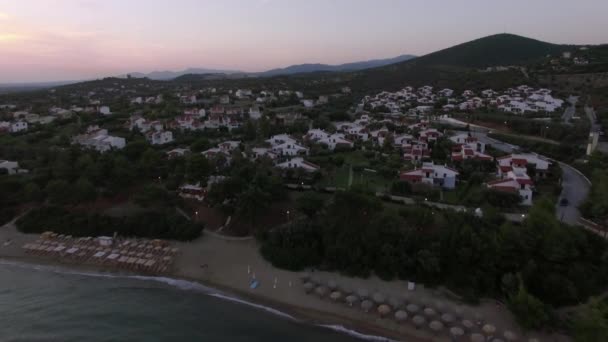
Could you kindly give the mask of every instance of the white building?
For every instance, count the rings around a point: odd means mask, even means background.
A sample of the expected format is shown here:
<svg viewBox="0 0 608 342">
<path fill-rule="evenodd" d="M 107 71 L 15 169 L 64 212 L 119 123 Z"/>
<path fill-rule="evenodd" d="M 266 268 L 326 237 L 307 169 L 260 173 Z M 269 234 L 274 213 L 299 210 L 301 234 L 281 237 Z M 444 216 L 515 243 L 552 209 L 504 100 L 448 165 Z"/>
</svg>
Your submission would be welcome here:
<svg viewBox="0 0 608 342">
<path fill-rule="evenodd" d="M 320 170 L 320 167 L 316 165 L 306 161 L 302 158 L 293 158 L 283 163 L 277 164 L 276 167 L 283 169 L 301 169 L 307 172 L 315 172 Z"/>
<path fill-rule="evenodd" d="M 2 169 L 6 170 L 9 175 L 17 174 L 19 170 L 19 166 L 18 162 L 14 161 L 2 160 L 0 160 L 0 169 Z"/>
<path fill-rule="evenodd" d="M 487 187 L 499 191 L 519 194 L 521 198 L 521 205 L 532 206 L 533 189 L 532 191 L 533 182 L 524 170 L 514 170 L 505 174 L 503 179 L 487 183 Z"/>
<path fill-rule="evenodd" d="M 280 145 L 287 143 L 292 143 L 294 144 L 298 142 L 294 139 L 294 138 L 287 134 L 278 134 L 280 135 L 275 135 L 270 138 L 270 139 L 266 140 L 272 147 Z"/>
<path fill-rule="evenodd" d="M 109 107 L 107 106 L 103 106 L 99 107 L 99 113 L 103 115 L 111 115 L 112 113 Z"/>
<path fill-rule="evenodd" d="M 147 133 L 146 136 L 147 140 L 153 145 L 161 145 L 173 142 L 174 141 L 173 134 L 171 131 L 159 130 L 161 131 L 152 131 Z"/>
<path fill-rule="evenodd" d="M 28 123 L 25 121 L 19 120 L 21 121 L 16 121 L 11 123 L 10 128 L 10 132 L 13 133 L 24 131 L 26 131 L 28 128 Z"/>
<path fill-rule="evenodd" d="M 345 138 L 345 135 L 340 133 L 335 133 L 333 134 L 328 136 L 324 138 L 319 139 L 317 142 L 319 143 L 327 146 L 329 150 L 333 151 L 337 148 L 335 147 L 341 146 L 346 148 L 350 148 L 354 147 L 354 142 L 351 141 Z"/>
<path fill-rule="evenodd" d="M 534 166 L 537 177 L 543 177 L 547 175 L 551 162 L 532 153 L 527 153 L 525 154 L 516 154 L 508 155 L 503 157 L 497 158 L 498 168 L 498 175 L 502 177 L 510 171 L 526 171 L 528 165 Z"/>
<path fill-rule="evenodd" d="M 112 136 L 108 135 L 108 131 L 105 129 L 101 129 L 97 126 L 90 126 L 85 134 L 79 135 L 73 138 L 73 143 L 89 148 L 91 148 L 103 153 L 109 151 L 113 149 L 123 149 L 126 145 L 126 141 L 124 138 Z"/>
<path fill-rule="evenodd" d="M 403 172 L 400 175 L 400 179 L 413 183 L 422 183 L 434 186 L 440 186 L 446 189 L 454 189 L 456 186 L 457 179 L 459 172 L 446 166 L 438 165 L 430 162 L 428 163 L 423 163 L 422 168 L 412 170 Z"/>
<path fill-rule="evenodd" d="M 262 114 L 259 108 L 260 107 L 251 107 L 249 110 L 249 118 L 253 120 L 257 120 L 261 118 Z"/>
</svg>

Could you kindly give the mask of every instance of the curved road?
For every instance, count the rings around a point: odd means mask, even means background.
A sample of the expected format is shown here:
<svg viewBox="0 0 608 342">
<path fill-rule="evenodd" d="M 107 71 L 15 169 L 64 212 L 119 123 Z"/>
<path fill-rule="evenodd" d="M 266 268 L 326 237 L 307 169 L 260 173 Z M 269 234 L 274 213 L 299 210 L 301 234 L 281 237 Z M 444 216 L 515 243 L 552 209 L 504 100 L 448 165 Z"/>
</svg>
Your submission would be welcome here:
<svg viewBox="0 0 608 342">
<path fill-rule="evenodd" d="M 562 191 L 560 195 L 560 201 L 564 198 L 568 200 L 568 206 L 563 206 L 559 205 L 559 200 L 556 206 L 556 214 L 557 218 L 568 224 L 574 225 L 578 225 L 581 217 L 578 207 L 584 202 L 589 192 L 592 183 L 581 173 L 570 165 L 559 162 L 560 167 L 562 171 Z M 483 142 L 499 150 L 511 154 L 520 148 L 515 145 L 510 144 L 488 137 L 487 134 L 491 129 L 478 126 L 471 126 L 471 134 Z M 466 123 L 459 123 L 452 119 L 445 123 L 453 124 L 461 127 L 466 125 Z"/>
<path fill-rule="evenodd" d="M 556 212 L 557 218 L 568 224 L 574 225 L 579 224 L 579 220 L 581 216 L 580 212 L 578 208 L 585 200 L 589 192 L 591 184 L 589 180 L 579 171 L 567 164 L 558 162 L 562 172 L 562 191 L 560 195 L 560 201 L 565 198 L 568 202 L 568 206 L 563 206 L 559 205 L 559 200 L 556 206 Z M 493 147 L 506 153 L 513 153 L 519 147 L 488 137 L 486 133 L 474 132 L 473 135 L 483 142 Z"/>
</svg>

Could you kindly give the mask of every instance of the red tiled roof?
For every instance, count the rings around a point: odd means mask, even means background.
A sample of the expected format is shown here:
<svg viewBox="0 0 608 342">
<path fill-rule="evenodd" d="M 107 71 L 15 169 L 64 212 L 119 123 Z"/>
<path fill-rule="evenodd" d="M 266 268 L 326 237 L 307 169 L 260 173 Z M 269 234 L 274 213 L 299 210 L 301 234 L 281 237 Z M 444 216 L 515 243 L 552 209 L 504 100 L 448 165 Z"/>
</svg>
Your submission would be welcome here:
<svg viewBox="0 0 608 342">
<path fill-rule="evenodd" d="M 524 165 L 527 164 L 527 160 L 526 159 L 518 158 L 514 158 L 513 157 L 512 162 L 519 165 L 524 164 Z"/>
<path fill-rule="evenodd" d="M 533 181 L 531 179 L 523 178 L 519 178 L 515 180 L 520 184 L 529 185 L 533 185 Z"/>
</svg>

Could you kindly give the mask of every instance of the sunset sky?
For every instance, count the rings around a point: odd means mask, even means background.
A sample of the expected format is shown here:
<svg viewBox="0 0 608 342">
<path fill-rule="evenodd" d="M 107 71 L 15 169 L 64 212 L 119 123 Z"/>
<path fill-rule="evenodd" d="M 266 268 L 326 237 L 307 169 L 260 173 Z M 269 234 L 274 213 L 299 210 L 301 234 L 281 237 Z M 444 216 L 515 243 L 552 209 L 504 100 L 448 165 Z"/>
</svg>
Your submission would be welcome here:
<svg viewBox="0 0 608 342">
<path fill-rule="evenodd" d="M 494 33 L 508 32 L 556 43 L 593 44 L 608 43 L 608 0 L 516 0 L 506 1 L 468 0 L 172 0 L 0 0 L 0 83 L 88 79 L 137 71 L 178 70 L 190 67 L 216 68 L 258 71 L 300 63 L 339 63 L 409 54 L 420 55 Z"/>
</svg>

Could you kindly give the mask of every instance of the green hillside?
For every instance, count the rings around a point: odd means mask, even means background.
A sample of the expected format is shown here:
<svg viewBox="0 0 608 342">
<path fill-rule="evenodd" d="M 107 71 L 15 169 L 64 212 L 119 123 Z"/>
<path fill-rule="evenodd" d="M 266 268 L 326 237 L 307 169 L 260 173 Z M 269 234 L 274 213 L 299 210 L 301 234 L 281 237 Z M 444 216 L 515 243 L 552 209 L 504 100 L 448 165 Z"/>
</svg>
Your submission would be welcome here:
<svg viewBox="0 0 608 342">
<path fill-rule="evenodd" d="M 511 34 L 498 34 L 474 40 L 432 53 L 411 61 L 415 65 L 444 65 L 477 68 L 481 68 L 492 66 L 520 65 L 532 62 L 540 59 L 549 55 L 555 56 L 561 54 L 561 52 L 570 50 L 573 46 L 552 44 L 529 38 Z"/>
<path fill-rule="evenodd" d="M 402 86 L 406 84 L 416 86 L 424 84 L 428 84 L 440 87 L 471 88 L 487 87 L 500 88 L 522 82 L 528 83 L 523 74 L 517 70 L 511 70 L 500 72 L 483 73 L 478 71 L 487 67 L 500 66 L 525 65 L 543 59 L 548 55 L 557 56 L 562 52 L 570 50 L 573 46 L 553 44 L 511 34 L 498 34 L 475 40 L 432 53 L 412 60 L 383 67 L 359 72 L 355 80 L 355 88 L 363 92 L 379 88 L 389 89 Z"/>
</svg>

